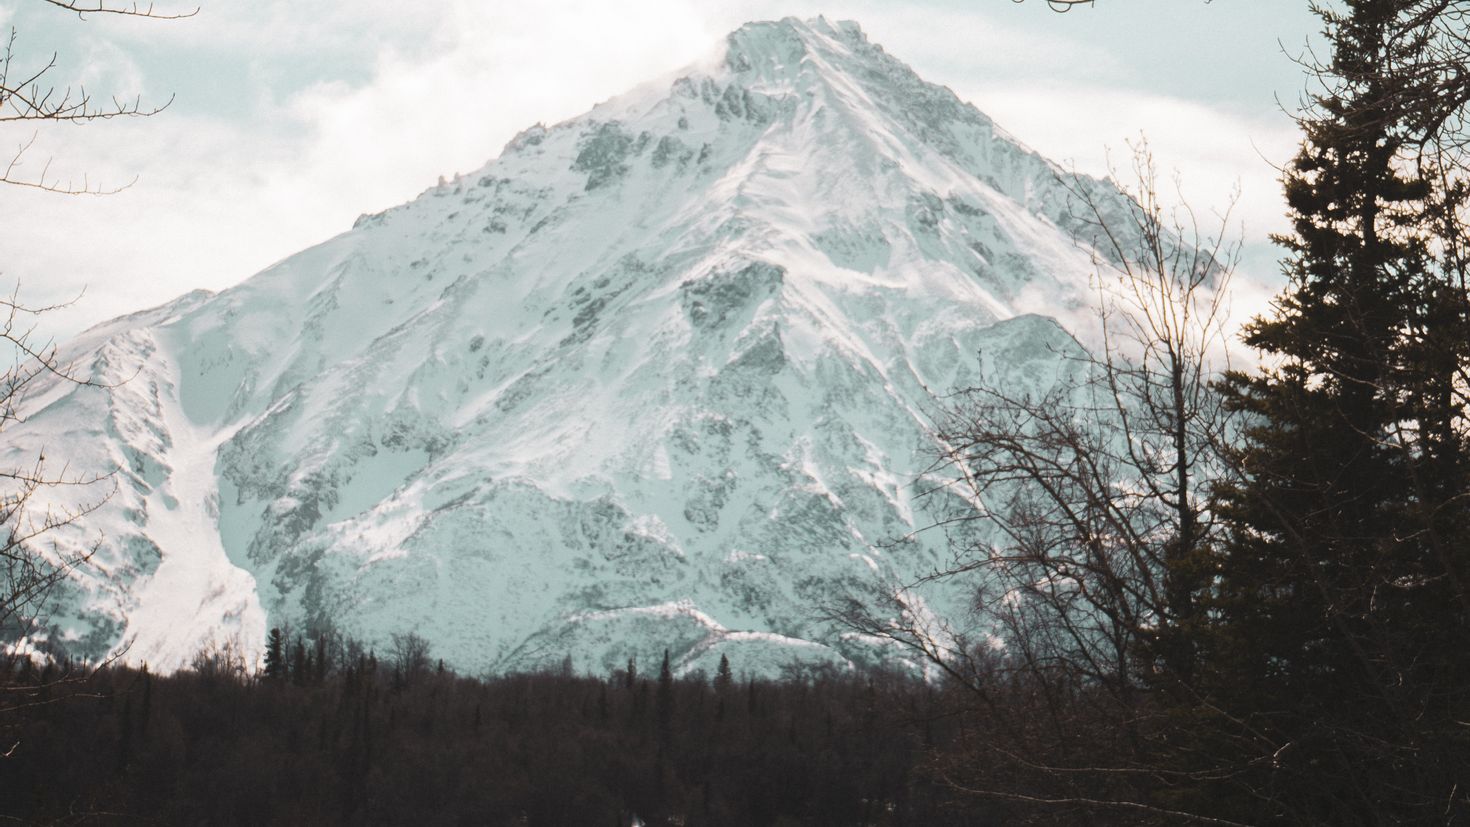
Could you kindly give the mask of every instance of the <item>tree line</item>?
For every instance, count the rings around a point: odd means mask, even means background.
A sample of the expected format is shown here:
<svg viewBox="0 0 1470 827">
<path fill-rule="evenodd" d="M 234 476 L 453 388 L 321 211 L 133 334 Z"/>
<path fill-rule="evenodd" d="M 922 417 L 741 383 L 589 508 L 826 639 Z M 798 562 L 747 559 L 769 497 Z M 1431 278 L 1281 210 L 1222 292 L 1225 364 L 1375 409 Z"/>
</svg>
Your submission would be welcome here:
<svg viewBox="0 0 1470 827">
<path fill-rule="evenodd" d="M 9 754 L 0 773 L 0 819 L 39 824 L 178 824 L 771 825 L 1002 825 L 1008 807 L 965 801 L 925 769 L 933 750 L 951 750 L 974 737 L 944 691 L 905 675 L 814 669 L 769 681 L 739 675 L 724 658 L 716 675 L 674 676 L 667 659 L 648 668 L 635 661 L 605 676 L 578 675 L 569 668 L 481 679 L 458 675 L 407 640 L 383 658 L 354 644 L 332 647 L 320 637 L 286 644 L 287 655 L 255 674 L 227 649 L 201 653 L 190 668 L 168 676 L 118 665 L 87 669 L 12 657 L 0 661 L 0 683 L 28 690 L 34 707 L 0 726 Z"/>
</svg>

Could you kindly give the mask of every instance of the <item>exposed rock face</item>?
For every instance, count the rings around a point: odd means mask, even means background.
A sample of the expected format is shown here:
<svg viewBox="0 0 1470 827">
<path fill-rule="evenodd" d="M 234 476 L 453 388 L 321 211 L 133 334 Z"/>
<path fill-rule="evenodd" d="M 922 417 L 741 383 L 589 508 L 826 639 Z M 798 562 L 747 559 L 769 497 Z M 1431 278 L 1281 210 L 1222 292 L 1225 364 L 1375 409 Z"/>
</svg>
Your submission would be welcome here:
<svg viewBox="0 0 1470 827">
<path fill-rule="evenodd" d="M 671 649 L 683 668 L 711 669 L 723 652 L 741 669 L 774 670 L 789 659 L 845 662 L 888 655 L 821 622 L 820 607 L 942 564 L 941 538 L 889 545 L 925 523 L 913 485 L 932 453 L 926 426 L 936 394 L 975 382 L 981 366 L 1017 386 L 1046 386 L 1073 340 L 1050 319 L 1086 303 L 1091 252 L 1075 245 L 1053 165 L 1015 143 L 982 114 L 870 44 L 856 25 L 819 20 L 751 24 L 732 34 L 717 60 L 609 102 L 570 122 L 525 131 L 482 170 L 436 187 L 218 295 L 201 294 L 93 329 L 69 347 L 111 390 L 52 386 L 33 400 L 30 423 L 12 432 L 7 462 L 62 441 L 78 452 L 73 468 L 120 469 L 120 489 L 85 533 L 57 535 L 72 546 L 104 534 L 100 568 L 81 576 L 55 634 L 91 655 L 131 639 L 128 657 L 164 668 L 183 664 L 202 644 L 230 638 L 257 652 L 269 625 L 326 622 L 371 642 L 410 628 L 430 639 L 435 653 L 467 671 L 526 669 L 572 656 L 579 668 L 602 669 Z"/>
</svg>

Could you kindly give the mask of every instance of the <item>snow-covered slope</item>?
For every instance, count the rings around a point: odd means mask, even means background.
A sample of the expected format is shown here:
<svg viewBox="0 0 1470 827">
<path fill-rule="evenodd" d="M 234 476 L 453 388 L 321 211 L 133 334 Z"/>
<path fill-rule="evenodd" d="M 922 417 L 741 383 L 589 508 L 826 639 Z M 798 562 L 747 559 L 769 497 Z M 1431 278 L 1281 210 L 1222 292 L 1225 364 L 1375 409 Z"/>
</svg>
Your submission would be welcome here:
<svg viewBox="0 0 1470 827">
<path fill-rule="evenodd" d="M 599 669 L 670 648 L 684 668 L 709 667 L 722 651 L 740 668 L 776 669 L 783 661 L 873 658 L 872 647 L 825 626 L 819 608 L 889 578 L 906 579 L 943 561 L 940 538 L 886 546 L 925 522 L 912 485 L 930 457 L 925 427 L 935 394 L 972 382 L 980 365 L 1016 384 L 1047 383 L 1072 339 L 1047 316 L 1065 318 L 1087 304 L 1092 253 L 1074 243 L 1056 170 L 946 89 L 927 84 L 848 23 L 791 20 L 745 25 L 706 64 L 636 90 L 565 124 L 527 129 L 481 170 L 446 182 L 218 295 L 200 294 L 89 330 L 67 352 L 110 389 L 53 385 L 32 399 L 28 423 L 9 432 L 2 461 L 22 462 L 41 446 L 64 446 L 74 470 L 121 468 L 117 494 L 79 531 L 55 535 L 70 547 L 103 538 L 96 566 L 82 574 L 55 633 L 91 655 L 131 640 L 128 658 L 170 668 L 210 641 L 231 640 L 255 653 L 269 624 L 325 622 L 379 645 L 393 632 L 415 630 L 462 670 L 511 670 L 572 658 L 579 668 Z"/>
</svg>

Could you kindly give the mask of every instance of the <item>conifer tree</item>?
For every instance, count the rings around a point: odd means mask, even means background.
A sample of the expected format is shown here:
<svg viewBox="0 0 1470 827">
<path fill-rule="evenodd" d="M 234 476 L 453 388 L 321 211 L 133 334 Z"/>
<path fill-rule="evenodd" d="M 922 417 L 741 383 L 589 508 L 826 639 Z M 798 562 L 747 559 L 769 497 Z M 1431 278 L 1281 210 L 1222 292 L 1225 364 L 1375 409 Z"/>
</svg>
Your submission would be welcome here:
<svg viewBox="0 0 1470 827">
<path fill-rule="evenodd" d="M 1234 817 L 1338 824 L 1416 821 L 1470 807 L 1456 792 L 1455 767 L 1470 766 L 1463 727 L 1470 697 L 1466 531 L 1470 526 L 1470 456 L 1465 433 L 1465 370 L 1470 361 L 1464 274 L 1444 255 L 1443 218 L 1463 205 L 1464 191 L 1408 153 L 1405 112 L 1391 103 L 1411 99 L 1412 77 L 1395 72 L 1401 22 L 1418 0 L 1349 0 L 1341 13 L 1319 8 L 1334 55 L 1318 76 L 1325 89 L 1301 123 L 1306 139 L 1284 177 L 1294 231 L 1283 239 L 1290 282 L 1271 313 L 1249 325 L 1245 341 L 1266 356 L 1266 369 L 1226 376 L 1228 402 L 1253 422 L 1235 458 L 1242 478 L 1221 488 L 1222 514 L 1232 530 L 1218 557 L 1213 629 L 1202 642 L 1207 669 L 1200 686 L 1232 733 L 1212 747 L 1240 748 L 1241 785 L 1251 792 Z"/>
<path fill-rule="evenodd" d="M 729 689 L 733 681 L 733 677 L 730 664 L 726 655 L 722 653 L 719 663 L 716 675 L 714 681 L 714 690 L 723 696 Z"/>
<path fill-rule="evenodd" d="M 325 680 L 328 670 L 330 657 L 328 651 L 328 631 L 317 629 L 314 641 L 314 654 L 312 660 L 313 669 L 311 682 L 315 685 L 321 685 Z"/>
<path fill-rule="evenodd" d="M 656 700 L 656 709 L 659 739 L 661 748 L 667 746 L 672 738 L 674 703 L 673 679 L 668 649 L 665 649 L 659 676 Z"/>
<path fill-rule="evenodd" d="M 279 628 L 272 628 L 267 639 L 264 668 L 266 677 L 273 680 L 280 680 L 286 676 L 287 670 L 284 635 Z"/>
<path fill-rule="evenodd" d="M 293 646 L 291 673 L 293 683 L 298 686 L 303 686 L 307 684 L 310 674 L 310 664 L 304 641 L 299 634 Z"/>
</svg>

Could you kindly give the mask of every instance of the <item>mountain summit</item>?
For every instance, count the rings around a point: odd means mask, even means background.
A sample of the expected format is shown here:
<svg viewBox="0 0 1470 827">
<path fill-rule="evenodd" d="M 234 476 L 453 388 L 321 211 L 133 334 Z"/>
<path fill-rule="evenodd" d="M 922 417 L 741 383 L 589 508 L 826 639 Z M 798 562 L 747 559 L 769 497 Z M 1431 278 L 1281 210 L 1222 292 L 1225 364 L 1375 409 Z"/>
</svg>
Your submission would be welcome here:
<svg viewBox="0 0 1470 827">
<path fill-rule="evenodd" d="M 1071 338 L 1051 319 L 1086 304 L 1092 252 L 1075 244 L 1056 167 L 1007 136 L 990 119 L 870 43 L 857 25 L 823 20 L 752 23 L 730 35 L 715 59 L 607 102 L 564 124 L 527 129 L 480 171 L 454 178 L 218 295 L 201 293 L 88 330 L 66 352 L 106 389 L 53 384 L 31 400 L 28 422 L 12 430 L 4 461 L 22 464 L 41 446 L 69 445 L 74 471 L 121 469 L 119 490 L 81 531 L 55 535 L 64 548 L 103 539 L 96 566 L 79 574 L 52 638 L 93 656 L 128 643 L 127 658 L 167 668 L 220 641 L 258 653 L 268 626 L 327 624 L 383 648 L 392 633 L 415 631 L 459 669 L 509 671 L 572 659 L 578 669 L 601 670 L 669 648 L 681 669 L 711 668 L 722 652 L 740 669 L 772 670 L 791 660 L 841 662 L 885 657 L 872 643 L 841 635 L 820 621 L 821 606 L 934 568 L 946 552 L 937 537 L 889 545 L 927 523 L 913 485 L 933 453 L 926 422 L 937 395 L 986 375 L 1019 386 L 1049 383 Z"/>
</svg>

